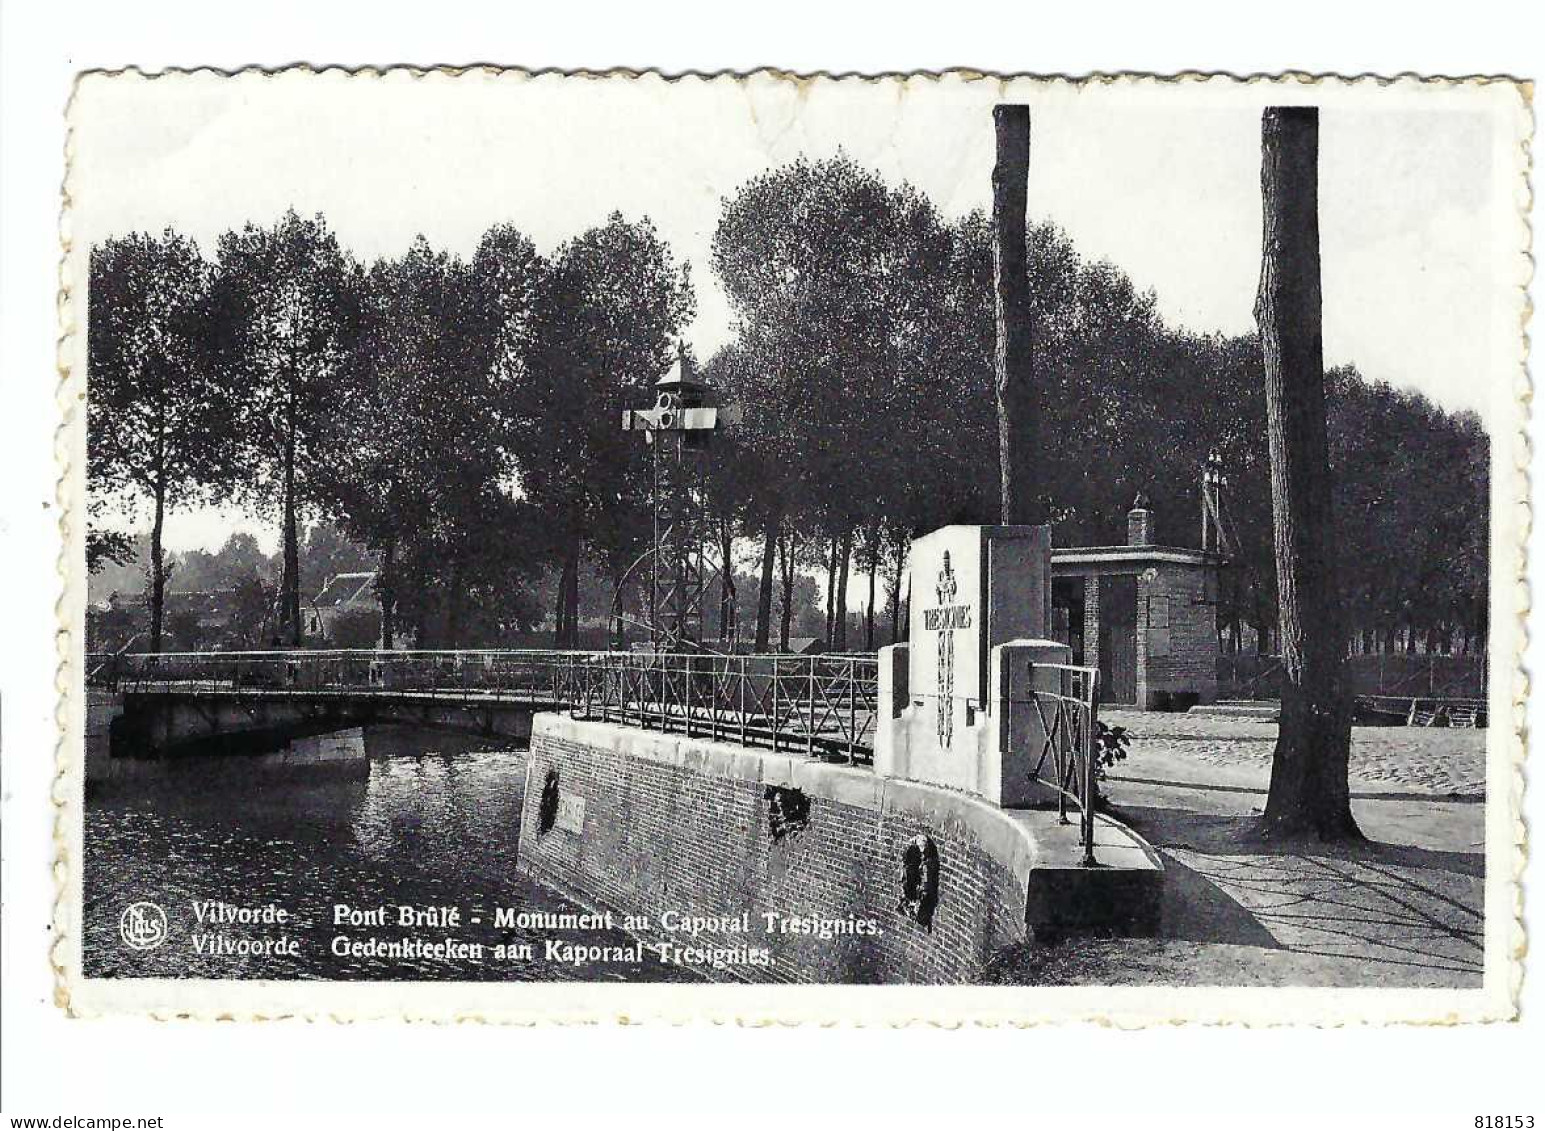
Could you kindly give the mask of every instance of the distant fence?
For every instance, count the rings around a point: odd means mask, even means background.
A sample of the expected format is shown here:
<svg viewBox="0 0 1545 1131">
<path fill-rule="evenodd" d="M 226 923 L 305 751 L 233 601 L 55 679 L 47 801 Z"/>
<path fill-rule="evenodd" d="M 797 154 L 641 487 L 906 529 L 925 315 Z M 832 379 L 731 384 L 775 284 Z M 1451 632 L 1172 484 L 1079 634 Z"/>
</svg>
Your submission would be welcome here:
<svg viewBox="0 0 1545 1131">
<path fill-rule="evenodd" d="M 1354 696 L 1431 700 L 1436 699 L 1482 700 L 1486 699 L 1487 663 L 1485 656 L 1387 653 L 1348 656 L 1347 668 Z M 1244 654 L 1220 654 L 1217 666 L 1219 699 L 1270 700 L 1280 698 L 1282 671 L 1280 656 Z"/>
<path fill-rule="evenodd" d="M 426 696 L 469 704 L 499 702 L 568 709 L 576 716 L 816 756 L 837 756 L 852 762 L 871 762 L 877 710 L 878 663 L 874 656 L 660 654 L 623 652 L 302 650 L 298 651 L 167 653 L 89 656 L 88 684 L 131 693 L 346 695 L 351 696 Z"/>
</svg>

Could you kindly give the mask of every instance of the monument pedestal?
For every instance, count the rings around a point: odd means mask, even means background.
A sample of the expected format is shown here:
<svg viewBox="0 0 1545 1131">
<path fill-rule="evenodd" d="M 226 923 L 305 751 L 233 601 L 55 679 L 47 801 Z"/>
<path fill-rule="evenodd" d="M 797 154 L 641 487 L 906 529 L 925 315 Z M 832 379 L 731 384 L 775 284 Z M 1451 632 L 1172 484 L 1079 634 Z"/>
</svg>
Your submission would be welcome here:
<svg viewBox="0 0 1545 1131">
<path fill-rule="evenodd" d="M 879 710 L 874 727 L 874 770 L 879 776 L 943 786 L 999 805 L 1035 847 L 1026 882 L 1026 921 L 1036 930 L 1083 926 L 1113 926 L 1121 930 L 1147 930 L 1157 919 L 1164 875 L 1159 856 L 1110 814 L 1096 813 L 1088 838 L 1058 811 L 1054 754 L 1048 729 L 1056 726 L 1061 699 L 1083 697 L 1085 675 L 1072 668 L 1072 648 L 1047 638 L 1051 614 L 1051 530 L 1045 527 L 946 527 L 912 543 L 912 594 L 908 643 L 882 647 L 879 657 Z"/>
<path fill-rule="evenodd" d="M 1047 729 L 1056 726 L 1059 698 L 1073 697 L 1080 680 L 1069 646 L 1047 639 L 1050 616 L 1050 531 L 1043 527 L 947 527 L 913 543 L 908 642 L 880 649 L 874 756 L 877 775 L 957 790 L 1002 807 L 1035 847 L 1027 879 L 1026 921 L 1038 930 L 1100 924 L 1141 932 L 1156 922 L 1162 887 L 1162 863 L 1141 839 L 1107 814 L 1095 814 L 1090 842 L 1098 867 L 1091 867 L 1079 823 L 1065 822 L 1057 810 L 1056 767 Z"/>
<path fill-rule="evenodd" d="M 911 600 L 908 643 L 882 649 L 879 682 L 880 714 L 876 736 L 876 770 L 882 774 L 960 789 L 1004 806 L 1023 806 L 1045 800 L 1050 791 L 1031 780 L 1045 734 L 1027 690 L 1036 664 L 1069 664 L 1072 654 L 1066 646 L 1046 639 L 1050 620 L 1051 538 L 1048 526 L 950 526 L 916 540 L 911 551 Z"/>
<path fill-rule="evenodd" d="M 939 705 L 927 695 L 910 694 L 908 643 L 881 648 L 874 769 L 883 776 L 926 782 L 970 792 L 1006 808 L 1055 803 L 1055 791 L 1033 778 L 1047 733 L 1028 689 L 1037 682 L 1036 665 L 1068 664 L 1072 657 L 1068 646 L 1048 640 L 1020 640 L 994 646 L 989 657 L 989 692 L 984 698 L 950 705 L 961 716 L 946 748 L 938 738 Z M 1038 677 L 1042 687 L 1049 672 Z"/>
</svg>

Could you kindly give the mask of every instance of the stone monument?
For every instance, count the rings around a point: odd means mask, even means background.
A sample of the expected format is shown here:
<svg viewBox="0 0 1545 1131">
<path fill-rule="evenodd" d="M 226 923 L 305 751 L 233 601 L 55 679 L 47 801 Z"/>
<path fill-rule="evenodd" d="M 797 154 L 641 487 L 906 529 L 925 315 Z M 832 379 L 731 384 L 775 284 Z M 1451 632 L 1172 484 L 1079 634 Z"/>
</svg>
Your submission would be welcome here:
<svg viewBox="0 0 1545 1131">
<path fill-rule="evenodd" d="M 1049 639 L 1051 611 L 1051 539 L 1049 526 L 948 526 L 915 541 L 910 554 L 909 642 L 882 649 L 874 766 L 880 774 L 964 790 L 1007 807 L 1045 800 L 1048 792 L 1031 779 L 1039 727 L 1027 689 L 1036 664 L 1068 664 L 1072 654 L 1067 646 Z"/>
</svg>

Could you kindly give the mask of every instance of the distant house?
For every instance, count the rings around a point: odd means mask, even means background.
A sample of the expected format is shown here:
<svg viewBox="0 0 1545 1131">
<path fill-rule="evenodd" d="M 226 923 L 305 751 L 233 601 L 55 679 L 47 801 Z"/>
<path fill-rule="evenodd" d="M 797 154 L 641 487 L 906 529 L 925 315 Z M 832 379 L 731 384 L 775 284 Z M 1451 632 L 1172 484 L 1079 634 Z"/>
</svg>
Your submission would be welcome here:
<svg viewBox="0 0 1545 1131">
<path fill-rule="evenodd" d="M 349 613 L 362 612 L 379 616 L 380 606 L 375 587 L 376 571 L 342 573 L 332 576 L 306 609 L 308 634 L 326 640 L 335 637 L 335 627 L 339 618 Z"/>
<path fill-rule="evenodd" d="M 223 646 L 239 617 L 240 596 L 236 588 L 205 590 L 179 590 L 167 588 L 163 598 L 163 648 L 199 650 Z M 88 632 L 100 647 L 113 651 L 150 631 L 150 613 L 147 593 L 116 591 L 88 609 Z"/>
<path fill-rule="evenodd" d="M 207 590 L 182 590 L 167 588 L 163 598 L 163 616 L 168 623 L 175 617 L 182 617 L 195 624 L 200 632 L 207 634 L 217 634 L 225 630 L 236 610 L 238 595 L 234 588 Z M 103 612 L 127 611 L 148 625 L 149 607 L 147 593 L 114 591 L 101 606 Z"/>
<path fill-rule="evenodd" d="M 1216 618 L 1221 557 L 1214 552 L 1155 544 L 1153 514 L 1140 497 L 1128 515 L 1128 537 L 1125 545 L 1063 548 L 1052 550 L 1052 636 L 1070 646 L 1073 664 L 1099 668 L 1101 703 L 1150 709 L 1179 709 L 1216 700 L 1219 645 Z"/>
<path fill-rule="evenodd" d="M 233 587 L 225 589 L 181 592 L 169 591 L 164 595 L 167 617 L 180 613 L 188 614 L 196 619 L 200 632 L 209 635 L 217 635 L 224 632 L 235 616 L 237 604 L 237 592 Z"/>
</svg>

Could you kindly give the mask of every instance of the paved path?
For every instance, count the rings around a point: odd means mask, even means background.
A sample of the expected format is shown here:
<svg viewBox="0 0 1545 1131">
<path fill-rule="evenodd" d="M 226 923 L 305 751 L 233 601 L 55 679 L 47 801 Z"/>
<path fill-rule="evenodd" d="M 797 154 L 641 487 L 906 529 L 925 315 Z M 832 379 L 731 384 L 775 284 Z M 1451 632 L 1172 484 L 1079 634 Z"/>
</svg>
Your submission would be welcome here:
<svg viewBox="0 0 1545 1131">
<path fill-rule="evenodd" d="M 1105 790 L 1118 814 L 1159 849 L 1167 867 L 1164 917 L 1158 937 L 1149 939 L 1074 939 L 1006 954 L 997 975 L 1012 982 L 1104 984 L 1475 986 L 1482 974 L 1484 730 L 1356 728 L 1351 771 L 1355 815 L 1369 842 L 1351 847 L 1263 843 L 1253 832 L 1264 803 L 1277 724 L 1230 718 L 1107 711 L 1105 721 L 1127 727 L 1134 736 L 1128 759 L 1112 771 Z"/>
</svg>

